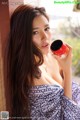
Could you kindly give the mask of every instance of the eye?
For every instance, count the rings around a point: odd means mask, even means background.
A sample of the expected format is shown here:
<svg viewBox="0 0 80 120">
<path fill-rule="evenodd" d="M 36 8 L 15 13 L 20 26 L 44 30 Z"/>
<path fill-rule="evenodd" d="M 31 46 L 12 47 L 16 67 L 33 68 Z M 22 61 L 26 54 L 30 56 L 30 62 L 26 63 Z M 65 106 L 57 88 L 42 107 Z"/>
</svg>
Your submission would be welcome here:
<svg viewBox="0 0 80 120">
<path fill-rule="evenodd" d="M 33 31 L 33 35 L 34 35 L 38 34 L 38 31 Z"/>
<path fill-rule="evenodd" d="M 48 27 L 45 28 L 45 31 L 51 30 L 50 29 L 49 25 Z"/>
</svg>

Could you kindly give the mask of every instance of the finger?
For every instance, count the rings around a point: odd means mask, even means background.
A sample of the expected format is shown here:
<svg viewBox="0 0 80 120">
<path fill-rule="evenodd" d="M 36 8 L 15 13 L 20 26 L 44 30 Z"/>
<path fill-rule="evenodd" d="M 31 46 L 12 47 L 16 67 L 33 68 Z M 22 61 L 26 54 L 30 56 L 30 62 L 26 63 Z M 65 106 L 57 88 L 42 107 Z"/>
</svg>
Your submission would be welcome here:
<svg viewBox="0 0 80 120">
<path fill-rule="evenodd" d="M 71 50 L 72 50 L 72 46 L 68 44 L 66 44 L 67 47 Z"/>
</svg>

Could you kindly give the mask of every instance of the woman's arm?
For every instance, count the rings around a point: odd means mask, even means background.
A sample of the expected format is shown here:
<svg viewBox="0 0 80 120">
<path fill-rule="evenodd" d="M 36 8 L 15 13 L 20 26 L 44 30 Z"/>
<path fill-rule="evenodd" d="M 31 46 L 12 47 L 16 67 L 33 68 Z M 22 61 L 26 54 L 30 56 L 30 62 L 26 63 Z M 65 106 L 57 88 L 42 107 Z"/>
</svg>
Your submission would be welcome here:
<svg viewBox="0 0 80 120">
<path fill-rule="evenodd" d="M 67 70 L 69 71 L 64 72 L 64 95 L 71 99 L 72 99 L 72 76 L 71 78 L 72 74 L 72 70 L 70 69 Z"/>
<path fill-rule="evenodd" d="M 65 57 L 67 58 L 63 58 L 63 59 L 57 56 L 55 56 L 55 57 L 58 61 L 60 65 L 61 69 L 62 67 L 63 72 L 64 86 L 64 95 L 69 98 L 72 99 L 72 72 L 71 68 L 72 62 L 72 49 L 69 45 L 68 48 L 69 46 L 69 52 L 67 56 Z"/>
</svg>

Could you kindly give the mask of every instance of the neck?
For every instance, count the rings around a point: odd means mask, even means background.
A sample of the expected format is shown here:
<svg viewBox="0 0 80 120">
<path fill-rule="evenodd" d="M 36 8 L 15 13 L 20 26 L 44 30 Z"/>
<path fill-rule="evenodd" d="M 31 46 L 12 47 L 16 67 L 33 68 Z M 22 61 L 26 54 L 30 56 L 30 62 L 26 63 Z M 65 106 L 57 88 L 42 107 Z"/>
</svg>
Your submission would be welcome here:
<svg viewBox="0 0 80 120">
<path fill-rule="evenodd" d="M 43 54 L 44 62 L 45 63 L 42 63 L 46 65 L 48 63 L 48 59 L 49 53 L 44 55 Z"/>
</svg>

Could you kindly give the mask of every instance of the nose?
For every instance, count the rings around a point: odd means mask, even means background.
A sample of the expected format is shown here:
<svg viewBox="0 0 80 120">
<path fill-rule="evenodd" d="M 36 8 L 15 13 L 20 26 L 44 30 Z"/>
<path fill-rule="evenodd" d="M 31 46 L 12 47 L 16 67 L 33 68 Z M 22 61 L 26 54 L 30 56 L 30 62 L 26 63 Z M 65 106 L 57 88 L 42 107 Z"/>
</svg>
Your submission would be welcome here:
<svg viewBox="0 0 80 120">
<path fill-rule="evenodd" d="M 46 40 L 48 38 L 48 34 L 44 31 L 42 31 L 41 35 L 41 39 L 44 40 Z"/>
</svg>

